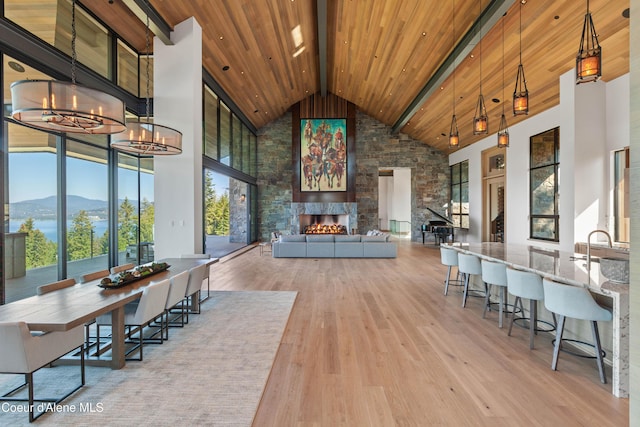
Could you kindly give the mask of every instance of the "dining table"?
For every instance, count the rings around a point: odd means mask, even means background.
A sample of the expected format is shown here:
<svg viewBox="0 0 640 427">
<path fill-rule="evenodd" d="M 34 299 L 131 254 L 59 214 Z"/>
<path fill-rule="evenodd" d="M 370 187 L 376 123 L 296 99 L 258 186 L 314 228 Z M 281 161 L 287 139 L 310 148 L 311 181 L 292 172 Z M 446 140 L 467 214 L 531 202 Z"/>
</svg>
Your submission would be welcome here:
<svg viewBox="0 0 640 427">
<path fill-rule="evenodd" d="M 194 258 L 168 258 L 157 261 L 167 263 L 169 267 L 165 270 L 139 279 L 120 287 L 110 288 L 100 287 L 101 278 L 44 294 L 29 297 L 0 306 L 0 322 L 9 322 L 24 321 L 30 330 L 43 332 L 58 331 L 66 331 L 91 321 L 100 315 L 111 313 L 112 320 L 111 353 L 110 359 L 100 357 L 87 359 L 87 364 L 109 366 L 113 369 L 122 369 L 125 365 L 125 338 L 124 311 L 125 305 L 140 298 L 144 288 L 151 283 L 171 278 L 180 273 L 202 264 L 209 266 L 219 261 L 217 258 L 202 259 Z M 199 304 L 198 298 L 193 298 L 192 304 Z"/>
<path fill-rule="evenodd" d="M 459 252 L 475 255 L 482 259 L 503 263 L 514 268 L 533 272 L 559 282 L 588 288 L 591 292 L 611 299 L 612 318 L 612 393 L 618 397 L 629 397 L 629 284 L 614 282 L 605 277 L 600 270 L 600 264 L 595 261 L 588 263 L 584 254 L 577 253 L 524 244 L 489 242 L 481 243 L 450 243 L 445 246 Z"/>
</svg>

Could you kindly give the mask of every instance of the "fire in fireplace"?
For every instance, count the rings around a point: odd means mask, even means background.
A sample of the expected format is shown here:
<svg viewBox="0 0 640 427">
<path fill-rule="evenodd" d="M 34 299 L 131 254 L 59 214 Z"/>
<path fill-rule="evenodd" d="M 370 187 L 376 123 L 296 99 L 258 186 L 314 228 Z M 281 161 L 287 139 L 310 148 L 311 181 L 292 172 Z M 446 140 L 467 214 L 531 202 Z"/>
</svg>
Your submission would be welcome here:
<svg viewBox="0 0 640 427">
<path fill-rule="evenodd" d="M 304 230 L 304 234 L 347 234 L 347 230 L 346 226 L 338 224 L 314 224 L 305 226 Z"/>
</svg>

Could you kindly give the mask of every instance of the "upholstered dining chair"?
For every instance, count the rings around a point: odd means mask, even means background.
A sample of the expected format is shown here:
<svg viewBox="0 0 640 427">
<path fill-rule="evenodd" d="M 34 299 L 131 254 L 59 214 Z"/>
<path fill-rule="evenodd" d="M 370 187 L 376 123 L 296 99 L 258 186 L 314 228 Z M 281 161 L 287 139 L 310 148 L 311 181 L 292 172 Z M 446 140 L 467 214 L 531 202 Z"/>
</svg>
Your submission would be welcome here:
<svg viewBox="0 0 640 427">
<path fill-rule="evenodd" d="M 39 286 L 37 289 L 37 294 L 42 295 L 58 290 L 70 287 L 75 286 L 77 282 L 74 278 L 71 278 L 62 280 Z M 95 319 L 85 323 L 85 350 L 88 354 L 90 350 L 91 345 L 90 334 L 90 325 L 94 323 Z"/>
<path fill-rule="evenodd" d="M 165 306 L 165 315 L 166 319 L 165 326 L 165 332 L 164 339 L 168 340 L 168 328 L 171 326 L 184 327 L 185 321 L 185 296 L 189 279 L 189 271 L 187 270 L 173 276 L 170 280 L 171 285 Z M 171 319 L 172 309 L 180 309 L 180 314 Z M 176 319 L 179 319 L 179 325 Z"/>
<path fill-rule="evenodd" d="M 210 279 L 208 270 L 204 273 L 203 282 L 203 287 L 206 280 L 207 293 L 205 297 L 203 292 L 200 293 L 200 298 L 199 302 L 202 302 L 210 298 Z M 189 259 L 209 259 L 212 257 L 208 254 L 182 254 L 180 258 Z"/>
<path fill-rule="evenodd" d="M 444 295 L 446 296 L 448 293 L 448 289 L 451 282 L 455 283 L 459 285 L 461 280 L 455 279 L 451 279 L 452 267 L 458 267 L 458 252 L 453 249 L 447 248 L 441 245 L 440 247 L 441 261 L 442 264 L 448 267 L 445 282 Z"/>
<path fill-rule="evenodd" d="M 138 343 L 126 353 L 130 354 L 137 349 L 139 350 L 139 359 L 128 358 L 125 360 L 143 360 L 143 345 L 145 341 L 143 332 L 143 328 L 159 317 L 161 318 L 161 323 L 160 330 L 163 328 L 165 306 L 169 292 L 170 286 L 170 280 L 166 279 L 158 282 L 153 282 L 144 288 L 141 297 L 137 303 L 130 303 L 125 305 L 124 322 L 128 337 L 131 338 L 132 334 L 138 333 Z M 98 325 L 111 325 L 111 312 L 98 317 L 96 321 Z M 158 343 L 162 342 L 161 338 Z"/>
<path fill-rule="evenodd" d="M 471 276 L 475 275 L 481 277 L 482 273 L 481 261 L 477 256 L 469 254 L 459 253 L 458 256 L 458 268 L 460 273 L 464 275 L 464 283 L 463 298 L 462 307 L 465 308 L 469 290 L 469 284 Z M 485 285 L 485 293 L 486 291 L 486 283 Z"/>
<path fill-rule="evenodd" d="M 135 267 L 135 264 L 131 263 L 127 263 L 122 265 L 116 266 L 110 268 L 110 273 L 113 274 L 119 273 L 123 271 L 129 270 Z"/>
<path fill-rule="evenodd" d="M 9 322 L 0 324 L 0 373 L 11 374 L 25 374 L 25 382 L 21 385 L 4 394 L 0 400 L 5 401 L 19 401 L 28 402 L 29 418 L 30 423 L 43 414 L 46 410 L 36 414 L 34 410 L 38 408 L 33 402 L 50 402 L 56 405 L 76 391 L 85 384 L 85 366 L 83 345 L 84 341 L 83 327 L 79 326 L 68 331 L 50 332 L 37 335 L 32 335 L 25 322 Z M 53 398 L 34 398 L 34 372 L 76 349 L 80 350 L 80 361 L 81 383 L 61 397 Z M 24 388 L 28 387 L 28 398 L 15 397 L 16 393 Z"/>
<path fill-rule="evenodd" d="M 185 322 L 188 323 L 189 319 L 189 314 L 200 314 L 199 297 L 205 276 L 208 268 L 206 264 L 201 264 L 195 267 L 194 267 L 189 270 L 189 279 L 185 295 L 188 308 L 186 311 L 186 318 Z M 198 308 L 195 310 L 191 309 L 194 305 Z"/>
<path fill-rule="evenodd" d="M 606 384 L 606 375 L 604 369 L 604 363 L 597 321 L 612 321 L 612 313 L 599 305 L 595 300 L 587 288 L 558 282 L 544 277 L 543 281 L 544 293 L 544 304 L 547 309 L 558 316 L 558 321 L 551 370 L 557 370 L 558 359 L 561 346 L 566 317 L 590 321 L 594 343 L 593 344 L 601 382 Z"/>
</svg>

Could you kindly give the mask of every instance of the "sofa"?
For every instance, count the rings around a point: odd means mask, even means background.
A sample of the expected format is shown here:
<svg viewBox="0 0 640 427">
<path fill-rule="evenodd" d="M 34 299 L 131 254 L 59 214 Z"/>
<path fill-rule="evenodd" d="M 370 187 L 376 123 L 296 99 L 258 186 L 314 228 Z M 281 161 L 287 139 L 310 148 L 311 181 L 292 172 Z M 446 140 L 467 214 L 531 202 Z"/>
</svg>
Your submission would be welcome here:
<svg viewBox="0 0 640 427">
<path fill-rule="evenodd" d="M 350 235 L 312 234 L 302 235 L 283 235 L 277 240 L 272 243 L 272 256 L 276 258 L 395 258 L 397 254 L 397 244 L 390 241 L 388 235 L 374 235 L 370 236 L 360 235 Z"/>
</svg>

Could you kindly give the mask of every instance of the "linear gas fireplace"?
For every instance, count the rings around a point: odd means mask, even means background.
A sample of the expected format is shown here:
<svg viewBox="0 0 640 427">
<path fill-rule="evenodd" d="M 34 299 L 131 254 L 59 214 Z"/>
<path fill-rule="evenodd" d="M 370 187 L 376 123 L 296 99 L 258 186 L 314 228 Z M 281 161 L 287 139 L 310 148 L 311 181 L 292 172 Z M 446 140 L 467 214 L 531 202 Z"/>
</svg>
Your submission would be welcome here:
<svg viewBox="0 0 640 427">
<path fill-rule="evenodd" d="M 292 233 L 303 234 L 351 234 L 357 230 L 357 203 L 292 203 Z"/>
<path fill-rule="evenodd" d="M 340 214 L 331 215 L 321 214 L 302 214 L 300 217 L 300 226 L 302 234 L 348 234 L 348 223 L 349 219 L 348 215 Z"/>
</svg>

